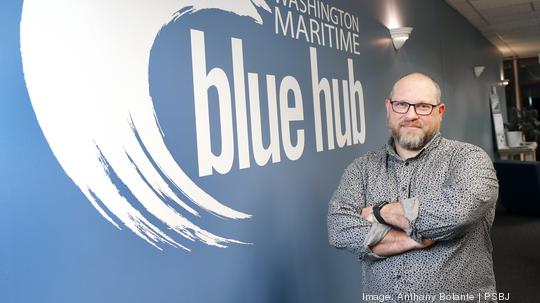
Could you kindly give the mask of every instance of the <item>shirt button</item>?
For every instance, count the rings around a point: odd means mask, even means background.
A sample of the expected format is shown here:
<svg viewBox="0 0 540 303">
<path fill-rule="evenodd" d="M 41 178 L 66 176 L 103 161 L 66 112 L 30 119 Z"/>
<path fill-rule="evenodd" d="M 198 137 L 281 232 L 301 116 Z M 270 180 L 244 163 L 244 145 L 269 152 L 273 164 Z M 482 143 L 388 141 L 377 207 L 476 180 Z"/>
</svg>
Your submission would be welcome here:
<svg viewBox="0 0 540 303">
<path fill-rule="evenodd" d="M 405 162 L 405 166 L 408 166 L 409 164 L 409 162 Z"/>
</svg>

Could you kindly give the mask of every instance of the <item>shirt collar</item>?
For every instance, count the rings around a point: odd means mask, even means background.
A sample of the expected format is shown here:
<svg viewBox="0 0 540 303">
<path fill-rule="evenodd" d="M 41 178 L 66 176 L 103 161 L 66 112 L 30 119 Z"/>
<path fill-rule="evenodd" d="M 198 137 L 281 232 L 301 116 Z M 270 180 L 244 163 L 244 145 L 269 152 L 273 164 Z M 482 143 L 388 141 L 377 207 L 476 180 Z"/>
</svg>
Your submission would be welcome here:
<svg viewBox="0 0 540 303">
<path fill-rule="evenodd" d="M 429 142 L 423 147 L 418 155 L 409 159 L 414 159 L 418 158 L 426 152 L 428 152 L 438 146 L 442 138 L 440 132 L 437 132 Z M 388 155 L 400 160 L 406 160 L 401 158 L 395 150 L 393 137 L 390 137 L 386 145 L 385 146 L 387 155 Z"/>
</svg>

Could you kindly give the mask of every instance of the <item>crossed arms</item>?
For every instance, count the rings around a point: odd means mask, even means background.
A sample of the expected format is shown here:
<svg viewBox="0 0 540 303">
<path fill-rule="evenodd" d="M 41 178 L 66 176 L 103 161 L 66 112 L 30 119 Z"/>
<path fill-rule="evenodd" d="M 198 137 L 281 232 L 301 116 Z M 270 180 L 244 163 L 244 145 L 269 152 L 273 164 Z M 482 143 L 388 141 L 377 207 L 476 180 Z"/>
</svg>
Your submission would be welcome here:
<svg viewBox="0 0 540 303">
<path fill-rule="evenodd" d="M 405 231 L 410 228 L 410 224 L 404 213 L 400 203 L 398 202 L 394 202 L 385 206 L 381 211 L 381 215 L 386 222 L 392 226 L 380 241 L 370 246 L 372 252 L 377 255 L 385 257 L 403 253 L 411 250 L 428 248 L 436 242 L 434 240 L 422 239 L 418 242 L 412 239 Z M 373 214 L 372 207 L 362 208 L 361 217 L 373 224 L 377 222 Z"/>
<path fill-rule="evenodd" d="M 464 234 L 493 208 L 498 194 L 498 184 L 491 161 L 484 151 L 472 145 L 468 145 L 453 156 L 451 169 L 443 185 L 414 198 L 418 211 L 416 217 L 412 219 L 405 217 L 402 201 L 396 201 L 385 206 L 380 213 L 393 228 L 387 226 L 383 239 L 373 243 L 374 230 L 373 226 L 379 224 L 372 219 L 370 205 L 382 201 L 366 201 L 367 176 L 368 172 L 367 163 L 370 159 L 366 156 L 359 158 L 346 169 L 339 186 L 329 203 L 328 222 L 329 241 L 332 246 L 348 250 L 362 258 L 377 258 L 386 257 L 416 249 L 424 249 L 436 242 L 452 240 Z M 377 235 L 381 238 L 381 232 Z"/>
</svg>

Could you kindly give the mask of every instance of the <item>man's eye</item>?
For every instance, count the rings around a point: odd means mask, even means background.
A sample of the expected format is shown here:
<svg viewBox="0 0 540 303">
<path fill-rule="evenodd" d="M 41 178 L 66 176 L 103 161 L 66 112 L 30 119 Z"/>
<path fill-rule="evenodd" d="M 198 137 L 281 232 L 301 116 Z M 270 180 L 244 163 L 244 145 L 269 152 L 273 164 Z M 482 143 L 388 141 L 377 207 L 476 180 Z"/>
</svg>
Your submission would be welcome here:
<svg viewBox="0 0 540 303">
<path fill-rule="evenodd" d="M 410 105 L 406 102 L 397 102 L 396 106 L 401 107 L 399 108 L 404 108 L 409 106 Z"/>
<path fill-rule="evenodd" d="M 417 105 L 418 108 L 422 110 L 429 110 L 431 107 L 431 105 L 427 104 L 422 104 L 424 103 Z"/>
</svg>

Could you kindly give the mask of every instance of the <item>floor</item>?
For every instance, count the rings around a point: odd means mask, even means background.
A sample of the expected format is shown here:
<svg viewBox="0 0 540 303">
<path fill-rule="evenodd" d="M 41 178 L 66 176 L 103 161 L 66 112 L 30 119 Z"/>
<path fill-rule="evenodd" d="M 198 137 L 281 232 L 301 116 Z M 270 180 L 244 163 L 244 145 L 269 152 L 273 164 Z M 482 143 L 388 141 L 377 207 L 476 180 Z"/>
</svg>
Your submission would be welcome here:
<svg viewBox="0 0 540 303">
<path fill-rule="evenodd" d="M 510 293 L 510 302 L 527 303 L 535 303 L 540 302 L 540 216 L 528 216 L 510 213 L 502 209 L 498 209 L 496 215 L 493 227 L 492 236 L 494 249 L 493 253 L 495 274 L 497 283 L 497 291 L 505 293 Z"/>
</svg>

